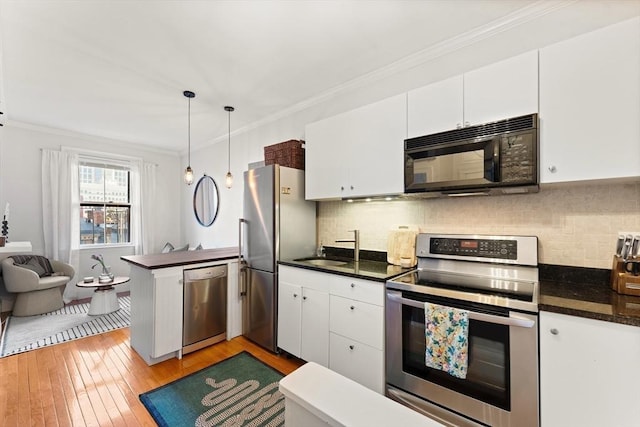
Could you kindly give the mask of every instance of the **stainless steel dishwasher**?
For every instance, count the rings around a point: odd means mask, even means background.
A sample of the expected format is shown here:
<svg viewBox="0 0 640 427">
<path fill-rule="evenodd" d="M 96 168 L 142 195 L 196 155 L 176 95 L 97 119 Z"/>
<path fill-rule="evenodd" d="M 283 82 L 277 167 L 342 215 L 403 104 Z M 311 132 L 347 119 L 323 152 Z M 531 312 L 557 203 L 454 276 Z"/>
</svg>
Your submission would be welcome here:
<svg viewBox="0 0 640 427">
<path fill-rule="evenodd" d="M 223 265 L 184 270 L 183 324 L 183 354 L 189 353 L 226 339 L 227 301 L 227 265 Z"/>
</svg>

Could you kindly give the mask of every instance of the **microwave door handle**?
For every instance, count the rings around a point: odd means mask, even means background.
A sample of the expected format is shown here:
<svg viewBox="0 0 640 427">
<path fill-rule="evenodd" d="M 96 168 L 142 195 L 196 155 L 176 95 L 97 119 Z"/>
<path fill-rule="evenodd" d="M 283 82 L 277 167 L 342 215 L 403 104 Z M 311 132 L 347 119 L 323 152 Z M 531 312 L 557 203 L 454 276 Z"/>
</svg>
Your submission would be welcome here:
<svg viewBox="0 0 640 427">
<path fill-rule="evenodd" d="M 470 311 L 469 312 L 469 319 L 487 322 L 488 323 L 498 324 L 502 325 L 529 328 L 533 327 L 535 323 L 533 320 L 525 319 L 514 317 L 505 317 Z M 424 308 L 424 303 L 422 302 L 404 298 L 398 295 L 387 293 L 387 299 L 391 301 L 400 303 L 404 305 L 411 306 L 417 308 Z"/>
</svg>

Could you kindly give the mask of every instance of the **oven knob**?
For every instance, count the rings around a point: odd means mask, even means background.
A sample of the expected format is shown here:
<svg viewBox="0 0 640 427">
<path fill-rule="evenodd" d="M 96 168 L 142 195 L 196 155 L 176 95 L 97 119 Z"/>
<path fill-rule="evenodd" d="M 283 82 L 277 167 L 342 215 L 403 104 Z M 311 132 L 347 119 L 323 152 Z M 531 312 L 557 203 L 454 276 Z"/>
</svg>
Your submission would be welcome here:
<svg viewBox="0 0 640 427">
<path fill-rule="evenodd" d="M 550 331 L 550 333 L 554 335 L 558 335 L 559 333 L 559 331 L 555 328 L 551 328 Z"/>
</svg>

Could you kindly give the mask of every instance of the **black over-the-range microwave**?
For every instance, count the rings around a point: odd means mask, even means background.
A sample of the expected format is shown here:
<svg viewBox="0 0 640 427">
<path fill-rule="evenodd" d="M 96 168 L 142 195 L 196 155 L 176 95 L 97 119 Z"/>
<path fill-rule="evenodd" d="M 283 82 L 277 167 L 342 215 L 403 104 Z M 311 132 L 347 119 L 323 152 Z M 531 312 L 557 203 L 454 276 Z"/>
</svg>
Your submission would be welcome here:
<svg viewBox="0 0 640 427">
<path fill-rule="evenodd" d="M 501 194 L 515 194 L 539 191 L 538 159 L 539 155 L 538 114 L 527 115 L 475 126 L 471 126 L 405 140 L 404 159 L 405 194 L 412 194 L 429 197 Z"/>
</svg>

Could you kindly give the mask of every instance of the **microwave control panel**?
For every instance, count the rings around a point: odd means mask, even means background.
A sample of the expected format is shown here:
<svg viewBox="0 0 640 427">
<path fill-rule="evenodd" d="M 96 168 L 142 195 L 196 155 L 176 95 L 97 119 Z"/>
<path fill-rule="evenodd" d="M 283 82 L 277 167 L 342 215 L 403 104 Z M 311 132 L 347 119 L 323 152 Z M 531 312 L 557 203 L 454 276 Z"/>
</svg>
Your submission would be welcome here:
<svg viewBox="0 0 640 427">
<path fill-rule="evenodd" d="M 433 254 L 463 256 L 461 257 L 472 257 L 491 258 L 509 260 L 517 260 L 517 241 L 513 240 L 477 239 L 445 238 L 440 238 L 432 237 L 430 240 L 430 253 Z"/>
</svg>

